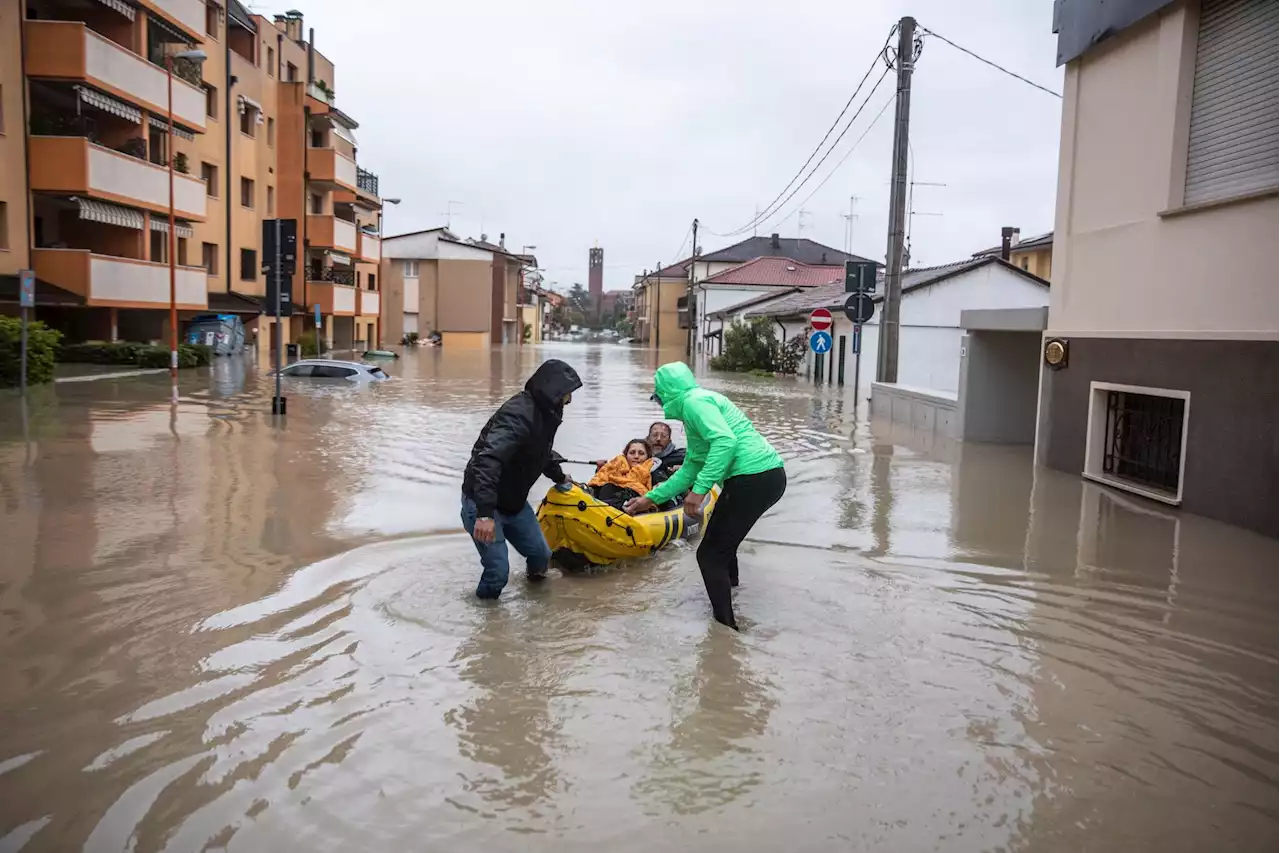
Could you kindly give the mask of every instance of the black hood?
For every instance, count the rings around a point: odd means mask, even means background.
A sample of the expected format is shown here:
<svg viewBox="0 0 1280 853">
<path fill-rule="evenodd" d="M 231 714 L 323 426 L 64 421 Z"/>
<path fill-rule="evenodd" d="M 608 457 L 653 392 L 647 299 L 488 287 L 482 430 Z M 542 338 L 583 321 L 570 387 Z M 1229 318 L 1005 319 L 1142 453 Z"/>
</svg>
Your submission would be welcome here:
<svg viewBox="0 0 1280 853">
<path fill-rule="evenodd" d="M 582 383 L 576 371 L 569 364 L 557 359 L 551 359 L 542 363 L 525 384 L 525 388 L 543 409 L 558 410 L 562 405 L 563 397 L 582 387 Z"/>
</svg>

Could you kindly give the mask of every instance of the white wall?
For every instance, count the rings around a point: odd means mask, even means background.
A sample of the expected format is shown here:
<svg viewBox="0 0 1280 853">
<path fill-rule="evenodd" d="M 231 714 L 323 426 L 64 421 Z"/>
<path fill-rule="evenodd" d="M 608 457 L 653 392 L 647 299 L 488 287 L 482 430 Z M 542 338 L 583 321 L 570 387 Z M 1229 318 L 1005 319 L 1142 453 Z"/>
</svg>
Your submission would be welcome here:
<svg viewBox="0 0 1280 853">
<path fill-rule="evenodd" d="M 156 207 L 168 208 L 168 170 L 149 162 L 96 145 L 88 144 L 88 176 L 90 189 L 125 199 L 136 199 Z M 174 179 L 175 208 L 177 212 L 199 218 L 205 217 L 206 189 L 204 182 L 176 173 Z"/>
<path fill-rule="evenodd" d="M 167 114 L 168 92 L 168 80 L 166 71 L 85 27 L 84 37 L 86 75 L 126 94 L 127 98 L 161 115 Z M 182 123 L 197 129 L 205 129 L 205 97 L 203 92 L 175 75 L 173 82 L 173 115 Z"/>
<path fill-rule="evenodd" d="M 1138 337 L 1172 333 L 1193 337 L 1276 338 L 1279 309 L 1276 238 L 1280 222 L 1276 195 L 1165 217 L 1159 214 L 1182 204 L 1197 29 L 1198 3 L 1178 3 L 1104 42 L 1067 66 L 1064 93 L 1049 332 L 1061 334 L 1125 334 Z"/>
<path fill-rule="evenodd" d="M 419 305 L 420 298 L 419 293 L 420 278 L 416 277 L 406 277 L 403 279 L 404 287 L 404 304 L 408 306 L 415 306 Z"/>
<path fill-rule="evenodd" d="M 472 246 L 441 240 L 439 231 L 405 235 L 383 239 L 381 249 L 384 258 L 427 259 L 492 260 L 493 252 Z"/>
<path fill-rule="evenodd" d="M 93 254 L 90 269 L 91 283 L 90 298 L 95 301 L 130 302 L 147 302 L 167 306 L 169 302 L 169 268 L 167 264 L 120 260 Z M 181 305 L 207 305 L 207 274 L 203 268 L 177 267 L 176 272 L 176 302 Z"/>
</svg>

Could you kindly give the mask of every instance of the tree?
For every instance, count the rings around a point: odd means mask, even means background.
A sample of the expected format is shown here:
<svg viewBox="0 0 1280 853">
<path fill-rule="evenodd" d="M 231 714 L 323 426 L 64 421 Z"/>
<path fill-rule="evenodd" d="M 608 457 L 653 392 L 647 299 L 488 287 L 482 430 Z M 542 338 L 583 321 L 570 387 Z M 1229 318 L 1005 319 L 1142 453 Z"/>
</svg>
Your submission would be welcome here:
<svg viewBox="0 0 1280 853">
<path fill-rule="evenodd" d="M 784 357 L 784 352 L 777 339 L 773 322 L 767 318 L 757 317 L 748 320 L 744 323 L 735 321 L 732 325 L 723 330 L 723 353 L 711 359 L 709 363 L 712 369 L 737 372 L 795 372 L 795 367 L 791 360 Z"/>
</svg>

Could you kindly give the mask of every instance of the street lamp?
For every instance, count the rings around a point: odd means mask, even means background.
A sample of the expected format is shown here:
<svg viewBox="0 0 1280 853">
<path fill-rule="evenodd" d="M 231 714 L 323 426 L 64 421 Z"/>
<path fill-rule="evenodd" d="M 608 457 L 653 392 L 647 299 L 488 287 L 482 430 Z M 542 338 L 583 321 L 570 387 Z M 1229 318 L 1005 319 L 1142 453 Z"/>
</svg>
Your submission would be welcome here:
<svg viewBox="0 0 1280 853">
<path fill-rule="evenodd" d="M 173 401 L 177 401 L 178 339 L 178 327 L 176 297 L 176 231 L 174 163 L 175 155 L 173 105 L 173 64 L 176 58 L 201 63 L 207 59 L 207 53 L 198 49 L 184 51 L 166 56 L 168 128 L 168 186 L 169 194 L 168 217 L 168 253 L 170 288 L 170 369 Z"/>
</svg>

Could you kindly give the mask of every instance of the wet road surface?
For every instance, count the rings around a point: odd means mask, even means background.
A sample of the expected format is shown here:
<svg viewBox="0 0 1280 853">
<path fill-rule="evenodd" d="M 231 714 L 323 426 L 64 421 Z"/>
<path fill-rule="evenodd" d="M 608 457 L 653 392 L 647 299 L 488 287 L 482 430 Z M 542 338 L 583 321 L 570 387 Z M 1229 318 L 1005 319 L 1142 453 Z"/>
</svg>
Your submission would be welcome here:
<svg viewBox="0 0 1280 853">
<path fill-rule="evenodd" d="M 706 382 L 736 399 L 788 460 L 789 492 L 743 548 L 739 635 L 713 625 L 691 550 L 531 587 L 514 561 L 512 583 L 495 606 L 471 598 L 479 567 L 458 523 L 458 487 L 469 447 L 488 414 L 549 354 L 571 361 L 587 383 L 569 408 L 557 449 L 579 459 L 616 453 L 661 413 L 647 398 L 656 357 L 626 348 L 554 345 L 495 353 L 420 351 L 389 368 L 397 380 L 373 388 L 291 382 L 287 426 L 271 426 L 268 383 L 254 365 L 222 360 L 211 370 L 183 375 L 181 405 L 170 409 L 165 375 L 38 388 L 24 425 L 12 395 L 0 402 L 0 851 L 377 850 L 519 851 L 782 850 L 1272 851 L 1277 845 L 1277 542 L 1030 467 L 1028 450 L 974 446 L 908 450 L 909 439 L 855 427 L 847 402 L 793 382 L 719 377 Z"/>
</svg>

